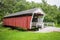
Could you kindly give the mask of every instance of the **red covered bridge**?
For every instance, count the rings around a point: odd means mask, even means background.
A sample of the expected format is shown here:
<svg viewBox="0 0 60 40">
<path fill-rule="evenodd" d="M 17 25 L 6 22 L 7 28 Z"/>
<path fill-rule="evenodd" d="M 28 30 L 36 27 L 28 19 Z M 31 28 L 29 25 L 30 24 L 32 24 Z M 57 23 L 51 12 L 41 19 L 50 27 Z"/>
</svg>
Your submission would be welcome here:
<svg viewBox="0 0 60 40">
<path fill-rule="evenodd" d="M 42 9 L 38 8 L 33 8 L 35 9 L 32 9 L 24 11 L 19 12 L 5 16 L 4 17 L 3 21 L 3 25 L 16 27 L 26 29 L 31 29 L 36 28 L 36 23 L 41 22 L 43 22 L 44 15 L 44 11 L 43 13 Z M 37 26 L 37 28 L 38 28 L 38 27 Z"/>
</svg>

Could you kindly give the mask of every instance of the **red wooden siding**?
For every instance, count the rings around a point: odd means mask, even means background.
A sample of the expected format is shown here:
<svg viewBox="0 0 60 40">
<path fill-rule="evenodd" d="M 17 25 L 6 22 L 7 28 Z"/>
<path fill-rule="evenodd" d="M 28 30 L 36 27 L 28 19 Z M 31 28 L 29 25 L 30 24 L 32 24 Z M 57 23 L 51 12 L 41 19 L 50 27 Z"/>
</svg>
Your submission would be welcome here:
<svg viewBox="0 0 60 40">
<path fill-rule="evenodd" d="M 23 16 L 21 17 L 16 17 L 12 18 L 14 17 L 10 18 L 5 18 L 3 21 L 4 26 L 5 25 L 18 27 L 25 29 L 30 29 L 30 25 L 31 17 L 33 16 Z"/>
</svg>

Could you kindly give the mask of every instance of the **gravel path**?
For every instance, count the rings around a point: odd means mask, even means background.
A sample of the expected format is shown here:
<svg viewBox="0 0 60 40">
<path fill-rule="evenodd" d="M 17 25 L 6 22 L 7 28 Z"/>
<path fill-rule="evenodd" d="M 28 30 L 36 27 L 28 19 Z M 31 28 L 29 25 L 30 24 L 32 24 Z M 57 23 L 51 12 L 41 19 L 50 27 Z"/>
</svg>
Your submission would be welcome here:
<svg viewBox="0 0 60 40">
<path fill-rule="evenodd" d="M 60 32 L 60 28 L 56 27 L 45 27 L 47 28 L 39 29 L 40 30 L 35 32 L 39 32 L 46 33 L 49 32 L 55 32 L 53 31 L 58 32 Z"/>
</svg>

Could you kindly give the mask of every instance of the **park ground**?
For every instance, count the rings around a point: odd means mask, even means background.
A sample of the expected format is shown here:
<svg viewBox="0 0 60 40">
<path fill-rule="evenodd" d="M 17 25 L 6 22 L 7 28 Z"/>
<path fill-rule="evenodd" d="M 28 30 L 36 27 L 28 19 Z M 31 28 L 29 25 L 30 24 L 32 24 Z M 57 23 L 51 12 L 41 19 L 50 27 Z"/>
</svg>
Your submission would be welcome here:
<svg viewBox="0 0 60 40">
<path fill-rule="evenodd" d="M 0 26 L 0 40 L 60 40 L 60 32 L 56 32 L 44 33 L 36 33 L 32 31 L 19 31 L 14 29 L 13 31 L 11 28 L 7 28 L 3 27 Z"/>
</svg>

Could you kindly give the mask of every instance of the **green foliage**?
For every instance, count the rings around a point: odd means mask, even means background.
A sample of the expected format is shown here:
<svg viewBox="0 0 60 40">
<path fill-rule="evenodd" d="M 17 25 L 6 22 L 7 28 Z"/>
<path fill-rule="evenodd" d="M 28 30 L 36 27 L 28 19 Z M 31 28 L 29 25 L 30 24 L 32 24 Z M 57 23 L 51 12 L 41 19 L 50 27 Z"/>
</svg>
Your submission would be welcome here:
<svg viewBox="0 0 60 40">
<path fill-rule="evenodd" d="M 0 21 L 2 21 L 3 17 L 6 15 L 17 12 L 24 10 L 30 9 L 33 8 L 42 8 L 45 13 L 46 13 L 44 21 L 47 22 L 54 22 L 60 24 L 60 6 L 58 9 L 56 5 L 50 6 L 52 5 L 50 5 L 44 0 L 42 0 L 42 3 L 38 3 L 32 2 L 30 3 L 25 1 L 27 0 L 0 0 Z"/>
</svg>

